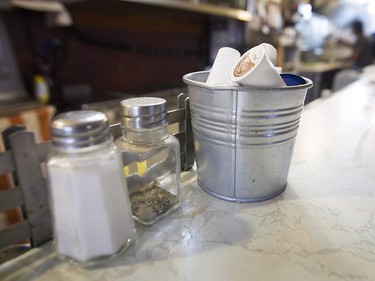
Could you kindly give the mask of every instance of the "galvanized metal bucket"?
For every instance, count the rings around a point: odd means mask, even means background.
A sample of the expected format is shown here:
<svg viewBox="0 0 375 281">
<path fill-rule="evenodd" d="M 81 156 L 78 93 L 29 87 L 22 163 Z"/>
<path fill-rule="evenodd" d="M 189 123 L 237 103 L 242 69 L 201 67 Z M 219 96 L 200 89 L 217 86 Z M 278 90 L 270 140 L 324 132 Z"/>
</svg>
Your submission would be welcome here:
<svg viewBox="0 0 375 281">
<path fill-rule="evenodd" d="M 239 202 L 254 202 L 266 200 L 275 197 L 284 191 L 287 185 L 287 179 L 300 119 L 307 90 L 312 87 L 312 81 L 303 77 L 306 83 L 300 85 L 277 88 L 256 88 L 240 86 L 214 86 L 205 84 L 208 74 L 207 70 L 184 75 L 183 80 L 188 86 L 197 170 L 198 184 L 207 192 L 214 196 L 225 200 Z"/>
</svg>

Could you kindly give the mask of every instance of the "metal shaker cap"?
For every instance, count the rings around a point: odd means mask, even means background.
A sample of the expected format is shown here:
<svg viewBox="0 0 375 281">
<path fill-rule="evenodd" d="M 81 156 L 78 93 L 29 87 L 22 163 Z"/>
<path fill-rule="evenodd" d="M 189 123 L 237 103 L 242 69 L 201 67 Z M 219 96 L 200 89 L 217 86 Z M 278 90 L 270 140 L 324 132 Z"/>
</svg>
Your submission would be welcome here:
<svg viewBox="0 0 375 281">
<path fill-rule="evenodd" d="M 168 123 L 167 116 L 167 104 L 166 100 L 161 98 L 155 97 L 140 97 L 138 98 L 132 98 L 121 101 L 121 126 L 125 128 L 137 129 L 142 128 L 152 128 L 160 126 Z"/>
<path fill-rule="evenodd" d="M 56 115 L 52 120 L 50 127 L 52 144 L 59 147 L 68 148 L 79 148 L 99 144 L 111 138 L 109 131 L 109 123 L 106 115 L 100 112 L 89 110 L 77 110 Z"/>
</svg>

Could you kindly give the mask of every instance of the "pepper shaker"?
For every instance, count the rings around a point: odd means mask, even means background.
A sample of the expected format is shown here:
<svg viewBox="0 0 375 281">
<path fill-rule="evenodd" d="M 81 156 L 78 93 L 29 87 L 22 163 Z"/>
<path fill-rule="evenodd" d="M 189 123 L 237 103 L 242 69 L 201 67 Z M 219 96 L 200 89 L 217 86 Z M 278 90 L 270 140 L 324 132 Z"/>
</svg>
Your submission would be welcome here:
<svg viewBox="0 0 375 281">
<path fill-rule="evenodd" d="M 180 150 L 179 141 L 173 136 L 168 133 L 167 128 L 168 124 L 166 100 L 155 97 L 140 97 L 127 99 L 121 102 L 121 116 L 122 136 L 116 140 L 116 144 L 121 152 L 123 164 L 123 170 L 127 180 L 133 217 L 137 221 L 143 224 L 148 225 L 153 223 L 177 209 L 180 205 L 180 160 L 179 156 Z"/>
</svg>

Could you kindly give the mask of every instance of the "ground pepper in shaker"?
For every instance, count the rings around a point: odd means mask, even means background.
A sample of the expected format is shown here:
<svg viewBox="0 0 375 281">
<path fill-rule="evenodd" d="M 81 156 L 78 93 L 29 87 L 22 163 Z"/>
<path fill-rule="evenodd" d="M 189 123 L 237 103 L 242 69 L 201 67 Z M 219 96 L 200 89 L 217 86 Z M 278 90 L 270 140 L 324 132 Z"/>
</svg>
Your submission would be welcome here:
<svg viewBox="0 0 375 281">
<path fill-rule="evenodd" d="M 179 158 L 180 148 L 178 140 L 173 136 L 168 134 L 167 127 L 168 126 L 166 100 L 155 97 L 129 98 L 121 102 L 121 123 L 123 135 L 115 141 L 121 153 L 124 167 L 123 170 L 126 177 L 130 196 L 132 211 L 134 219 L 143 224 L 148 225 L 153 223 L 177 209 L 180 205 L 180 162 Z"/>
<path fill-rule="evenodd" d="M 119 253 L 126 249 L 134 239 L 134 225 L 131 213 L 126 181 L 122 173 L 122 166 L 120 154 L 109 132 L 109 126 L 107 118 L 103 113 L 87 110 L 81 110 L 59 114 L 51 121 L 51 136 L 52 144 L 47 163 L 54 219 L 53 223 L 54 227 L 55 247 L 58 255 L 83 263 L 90 263 Z"/>
</svg>

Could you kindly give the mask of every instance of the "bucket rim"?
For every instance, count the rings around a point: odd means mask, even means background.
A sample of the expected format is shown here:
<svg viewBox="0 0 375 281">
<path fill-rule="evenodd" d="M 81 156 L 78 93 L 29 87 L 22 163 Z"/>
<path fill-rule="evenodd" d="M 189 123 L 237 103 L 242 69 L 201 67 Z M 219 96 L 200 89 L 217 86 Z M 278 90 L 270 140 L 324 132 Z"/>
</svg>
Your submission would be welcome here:
<svg viewBox="0 0 375 281">
<path fill-rule="evenodd" d="M 227 90 L 246 91 L 246 89 L 252 91 L 256 90 L 267 91 L 275 90 L 280 91 L 298 90 L 307 89 L 311 88 L 313 85 L 313 81 L 308 78 L 301 76 L 306 82 L 305 84 L 291 86 L 277 87 L 276 88 L 270 87 L 257 87 L 253 86 L 231 85 L 210 85 L 203 82 L 192 79 L 192 77 L 201 74 L 208 74 L 210 71 L 198 71 L 189 73 L 183 75 L 183 82 L 188 85 L 192 85 L 204 88 L 210 89 L 223 90 Z"/>
</svg>

